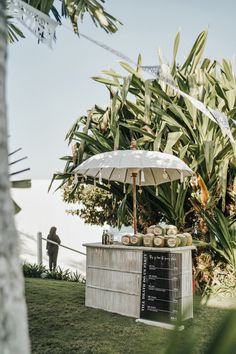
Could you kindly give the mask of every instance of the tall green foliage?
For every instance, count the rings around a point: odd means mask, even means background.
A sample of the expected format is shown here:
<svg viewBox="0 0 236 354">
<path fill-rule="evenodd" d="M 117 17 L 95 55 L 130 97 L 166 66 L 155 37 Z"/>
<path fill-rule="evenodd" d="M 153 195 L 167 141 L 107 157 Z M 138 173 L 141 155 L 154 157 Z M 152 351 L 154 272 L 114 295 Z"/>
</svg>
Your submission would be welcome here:
<svg viewBox="0 0 236 354">
<path fill-rule="evenodd" d="M 202 220 L 202 211 L 209 211 L 213 218 L 214 210 L 221 210 L 224 216 L 235 214 L 236 182 L 235 174 L 236 164 L 233 145 L 226 134 L 221 130 L 220 126 L 194 107 L 187 99 L 179 94 L 168 85 L 156 79 L 143 79 L 141 65 L 141 58 L 139 58 L 136 70 L 126 63 L 121 62 L 121 67 L 129 73 L 124 76 L 112 70 L 104 70 L 105 77 L 94 77 L 94 80 L 107 87 L 110 97 L 110 103 L 105 109 L 96 105 L 90 110 L 88 116 L 80 117 L 67 135 L 69 142 L 76 142 L 79 147 L 77 163 L 72 163 L 72 157 L 66 157 L 67 162 L 63 173 L 55 175 L 54 178 L 67 182 L 77 164 L 95 154 L 114 149 L 129 149 L 131 140 L 135 139 L 140 149 L 161 151 L 176 155 L 182 159 L 195 171 L 198 178 L 197 183 L 190 185 L 188 181 L 182 184 L 177 182 L 160 185 L 158 197 L 152 187 L 143 187 L 142 194 L 138 193 L 139 217 L 140 224 L 156 222 L 163 216 L 168 222 L 176 224 L 180 229 L 191 227 L 194 219 Z M 223 112 L 227 116 L 232 134 L 236 136 L 234 119 L 236 114 L 235 104 L 236 94 L 236 82 L 231 63 L 223 59 L 222 63 L 202 57 L 208 33 L 204 30 L 197 38 L 185 62 L 181 65 L 176 62 L 180 34 L 178 33 L 174 43 L 172 63 L 170 69 L 173 76 L 180 89 L 213 109 Z M 130 211 L 132 195 L 127 192 L 123 196 L 126 209 Z M 123 187 L 117 183 L 112 183 L 111 192 L 120 196 Z M 94 183 L 89 178 L 86 183 Z M 81 132 L 88 122 L 86 130 Z M 101 188 L 107 188 L 105 183 Z"/>
</svg>

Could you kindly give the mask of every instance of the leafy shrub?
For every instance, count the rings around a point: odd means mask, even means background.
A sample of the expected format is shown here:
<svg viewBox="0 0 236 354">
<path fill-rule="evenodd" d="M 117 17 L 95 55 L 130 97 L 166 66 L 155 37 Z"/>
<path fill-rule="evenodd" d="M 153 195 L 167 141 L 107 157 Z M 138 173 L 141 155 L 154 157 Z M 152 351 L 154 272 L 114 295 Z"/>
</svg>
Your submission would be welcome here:
<svg viewBox="0 0 236 354">
<path fill-rule="evenodd" d="M 68 269 L 64 270 L 60 267 L 59 266 L 56 268 L 57 269 L 50 272 L 49 270 L 47 277 L 49 279 L 61 280 L 68 281 L 70 280 L 71 271 Z"/>
<path fill-rule="evenodd" d="M 23 268 L 23 273 L 25 277 L 51 279 L 68 281 L 85 283 L 85 277 L 81 274 L 80 274 L 76 271 L 74 272 L 68 269 L 63 270 L 61 267 L 57 267 L 55 271 L 50 271 L 47 267 L 42 265 L 32 264 L 25 262 L 24 261 Z"/>
<path fill-rule="evenodd" d="M 47 273 L 47 271 L 46 266 L 34 264 L 32 264 L 24 262 L 23 265 L 23 273 L 25 277 L 36 278 L 41 278 L 43 273 Z"/>
<path fill-rule="evenodd" d="M 74 272 L 72 272 L 71 275 L 70 281 L 74 282 L 78 282 L 85 283 L 85 281 L 86 281 L 84 276 L 76 271 Z"/>
</svg>

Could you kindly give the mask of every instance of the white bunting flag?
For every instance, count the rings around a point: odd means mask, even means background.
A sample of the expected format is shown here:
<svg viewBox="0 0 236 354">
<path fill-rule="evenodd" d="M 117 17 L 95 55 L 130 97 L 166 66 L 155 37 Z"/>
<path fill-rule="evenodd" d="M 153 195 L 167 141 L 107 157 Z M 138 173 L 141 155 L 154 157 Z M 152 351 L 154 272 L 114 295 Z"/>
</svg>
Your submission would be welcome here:
<svg viewBox="0 0 236 354">
<path fill-rule="evenodd" d="M 20 22 L 31 32 L 38 38 L 38 41 L 47 44 L 52 49 L 52 43 L 55 38 L 55 31 L 58 23 L 45 14 L 26 3 L 20 0 L 9 0 L 7 6 L 8 10 L 8 14 L 14 18 L 15 18 Z"/>
<path fill-rule="evenodd" d="M 167 84 L 178 93 L 182 96 L 186 98 L 199 110 L 209 118 L 220 126 L 221 130 L 228 136 L 231 142 L 235 143 L 235 140 L 233 136 L 229 125 L 227 116 L 221 112 L 205 106 L 202 102 L 180 90 L 175 83 L 169 68 L 165 63 L 160 66 L 142 66 L 143 70 L 155 75 L 161 81 Z"/>
<path fill-rule="evenodd" d="M 214 117 L 216 121 L 219 125 L 221 127 L 222 131 L 224 131 L 228 137 L 229 137 L 232 142 L 235 142 L 234 138 L 231 131 L 228 121 L 228 119 L 226 115 L 219 111 L 217 111 L 209 107 L 208 108 L 208 109 Z"/>
</svg>

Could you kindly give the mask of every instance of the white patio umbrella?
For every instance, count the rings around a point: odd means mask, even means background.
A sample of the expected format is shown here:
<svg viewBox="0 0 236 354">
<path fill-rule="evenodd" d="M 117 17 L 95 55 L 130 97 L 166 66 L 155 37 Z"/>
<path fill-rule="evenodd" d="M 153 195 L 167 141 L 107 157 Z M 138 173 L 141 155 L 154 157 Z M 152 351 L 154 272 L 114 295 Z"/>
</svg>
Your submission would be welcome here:
<svg viewBox="0 0 236 354">
<path fill-rule="evenodd" d="M 137 229 L 136 200 L 136 185 L 141 186 L 145 186 L 152 185 L 157 186 L 164 183 L 180 179 L 182 182 L 184 177 L 187 177 L 193 175 L 193 171 L 181 160 L 173 155 L 154 151 L 150 151 L 131 149 L 133 150 L 116 150 L 98 154 L 89 158 L 78 166 L 74 171 L 76 173 L 84 177 L 89 176 L 100 181 L 104 179 L 108 181 L 116 181 L 125 184 L 133 184 L 133 218 L 134 232 L 136 235 Z"/>
</svg>

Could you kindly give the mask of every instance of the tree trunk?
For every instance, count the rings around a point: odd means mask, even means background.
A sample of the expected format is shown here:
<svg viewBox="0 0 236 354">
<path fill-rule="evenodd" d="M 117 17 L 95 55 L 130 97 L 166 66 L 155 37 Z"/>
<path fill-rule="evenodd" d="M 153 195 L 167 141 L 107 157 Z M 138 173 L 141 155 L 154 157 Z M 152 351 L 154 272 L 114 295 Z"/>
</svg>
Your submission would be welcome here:
<svg viewBox="0 0 236 354">
<path fill-rule="evenodd" d="M 30 349 L 28 331 L 26 306 L 24 292 L 24 281 L 22 273 L 19 255 L 19 242 L 17 233 L 14 222 L 13 207 L 10 196 L 10 186 L 8 174 L 8 159 L 7 140 L 8 134 L 7 130 L 6 115 L 5 80 L 6 76 L 6 52 L 7 46 L 6 33 L 5 4 L 5 0 L 0 0 L 0 354 L 26 354 L 30 353 Z"/>
</svg>

